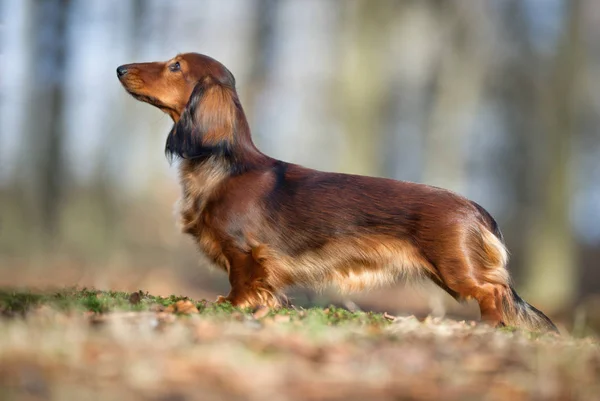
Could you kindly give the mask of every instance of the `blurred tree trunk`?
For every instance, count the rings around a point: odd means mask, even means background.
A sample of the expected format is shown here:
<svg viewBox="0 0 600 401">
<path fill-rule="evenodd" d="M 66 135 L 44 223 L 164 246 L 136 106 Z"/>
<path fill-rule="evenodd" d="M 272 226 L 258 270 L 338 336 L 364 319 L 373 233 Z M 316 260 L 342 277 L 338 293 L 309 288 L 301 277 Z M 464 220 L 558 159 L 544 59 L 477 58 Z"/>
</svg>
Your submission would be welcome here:
<svg viewBox="0 0 600 401">
<path fill-rule="evenodd" d="M 56 40 L 53 55 L 49 55 L 56 70 L 56 79 L 52 81 L 50 91 L 50 106 L 51 110 L 48 123 L 50 129 L 46 157 L 43 161 L 43 178 L 42 185 L 43 219 L 45 232 L 49 239 L 53 239 L 57 233 L 63 185 L 64 173 L 62 161 L 62 147 L 64 135 L 63 115 L 64 111 L 64 73 L 66 66 L 66 43 L 67 17 L 70 0 L 57 0 L 55 6 L 59 10 L 53 22 Z"/>
<path fill-rule="evenodd" d="M 391 44 L 388 55 L 389 59 L 395 61 L 387 67 L 391 82 L 390 86 L 386 119 L 388 126 L 386 130 L 385 147 L 379 152 L 385 156 L 384 174 L 394 178 L 412 181 L 422 181 L 424 131 L 429 113 L 431 90 L 431 81 L 437 70 L 441 36 L 439 22 L 444 7 L 440 7 L 429 2 L 418 2 L 402 3 L 402 8 L 393 14 L 392 27 L 390 34 Z"/>
<path fill-rule="evenodd" d="M 249 40 L 249 45 L 252 49 L 252 54 L 255 55 L 250 61 L 248 81 L 246 88 L 248 102 L 243 102 L 247 116 L 254 116 L 259 96 L 265 86 L 266 76 L 271 67 L 270 64 L 269 53 L 272 47 L 272 41 L 276 38 L 275 31 L 274 20 L 281 2 L 276 0 L 257 0 L 256 8 L 257 8 L 254 21 L 254 34 Z"/>
<path fill-rule="evenodd" d="M 537 137 L 536 130 L 540 130 L 536 120 L 536 95 L 538 91 L 536 84 L 539 70 L 543 65 L 531 42 L 530 34 L 531 28 L 528 23 L 524 3 L 520 0 L 512 0 L 505 3 L 502 9 L 500 28 L 502 32 L 498 34 L 506 47 L 510 46 L 514 47 L 514 53 L 507 52 L 502 57 L 502 62 L 493 66 L 495 76 L 491 80 L 493 84 L 491 90 L 501 106 L 501 117 L 506 127 L 506 144 L 498 153 L 499 159 L 497 176 L 506 183 L 505 212 L 502 227 L 511 256 L 510 270 L 517 277 L 516 283 L 523 284 L 523 256 L 526 248 L 528 235 L 525 225 L 530 215 L 533 202 L 531 186 L 533 172 L 531 168 L 532 152 L 536 149 Z M 513 270 L 514 266 L 521 267 L 518 271 Z"/>
<path fill-rule="evenodd" d="M 383 167 L 383 161 L 378 156 L 384 127 L 383 114 L 389 78 L 384 69 L 387 54 L 382 50 L 389 35 L 388 23 L 391 19 L 393 2 L 377 2 L 369 0 L 344 1 L 342 11 L 349 13 L 342 28 L 342 44 L 341 63 L 339 67 L 341 84 L 338 98 L 343 124 L 343 130 L 346 135 L 346 145 L 340 156 L 340 167 L 345 172 L 369 175 L 380 175 Z"/>
<path fill-rule="evenodd" d="M 444 5 L 448 10 L 440 24 L 442 32 L 447 31 L 449 42 L 440 58 L 441 63 L 436 85 L 425 145 L 424 179 L 426 183 L 464 192 L 466 157 L 464 150 L 466 146 L 466 138 L 476 115 L 484 85 L 487 57 L 485 51 L 487 47 L 485 31 L 487 17 L 484 3 L 477 0 L 459 0 Z"/>
<path fill-rule="evenodd" d="M 28 206 L 32 227 L 44 244 L 51 245 L 57 238 L 64 174 L 62 162 L 63 133 L 64 79 L 67 16 L 70 4 L 70 0 L 54 0 L 43 2 L 33 2 L 31 6 L 32 18 L 32 45 L 30 58 L 34 64 L 30 80 L 26 88 L 29 97 L 28 104 L 29 113 L 25 113 L 25 125 L 26 138 L 24 142 L 22 160 L 28 164 L 25 168 L 25 189 L 29 200 Z"/>
<path fill-rule="evenodd" d="M 89 195 L 91 199 L 91 208 L 96 209 L 100 218 L 95 225 L 95 229 L 97 236 L 95 249 L 99 249 L 98 260 L 114 258 L 114 253 L 123 243 L 123 229 L 122 224 L 124 217 L 121 212 L 125 195 L 117 189 L 122 183 L 119 176 L 114 174 L 115 157 L 124 165 L 129 157 L 126 149 L 115 149 L 114 143 L 122 143 L 123 129 L 128 122 L 123 114 L 114 116 L 109 106 L 104 105 L 96 112 L 104 114 L 107 120 L 118 118 L 122 121 L 103 135 L 104 139 L 98 148 L 95 158 L 98 162 L 91 178 Z M 149 2 L 142 0 L 133 0 L 127 4 L 123 4 L 123 12 L 130 16 L 127 27 L 118 38 L 133 54 L 139 48 L 145 39 L 143 20 L 149 18 Z M 109 18 L 102 23 L 111 29 L 116 30 L 122 29 L 115 18 Z M 130 142 L 145 140 L 138 138 L 128 138 Z M 124 97 L 120 97 L 119 101 L 123 101 Z M 124 9 L 131 6 L 131 10 Z M 128 132 L 137 132 L 132 129 Z"/>
<path fill-rule="evenodd" d="M 576 109 L 579 95 L 578 86 L 579 72 L 583 63 L 581 26 L 582 20 L 580 0 L 573 0 L 568 3 L 564 19 L 565 23 L 551 72 L 544 85 L 540 85 L 539 104 L 539 118 L 543 125 L 536 143 L 534 162 L 538 170 L 538 181 L 531 184 L 540 189 L 531 216 L 526 262 L 527 292 L 531 299 L 550 311 L 569 306 L 575 297 L 578 270 L 575 253 L 573 235 L 570 220 L 570 210 L 572 171 L 572 162 L 571 158 L 573 139 L 576 128 Z"/>
</svg>

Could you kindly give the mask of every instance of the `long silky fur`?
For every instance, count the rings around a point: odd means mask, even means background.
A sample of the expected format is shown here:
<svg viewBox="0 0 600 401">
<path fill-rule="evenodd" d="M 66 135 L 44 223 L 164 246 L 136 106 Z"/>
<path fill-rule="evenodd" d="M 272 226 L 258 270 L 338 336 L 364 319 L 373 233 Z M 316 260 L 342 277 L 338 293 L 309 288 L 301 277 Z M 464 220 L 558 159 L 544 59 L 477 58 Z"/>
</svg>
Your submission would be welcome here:
<svg viewBox="0 0 600 401">
<path fill-rule="evenodd" d="M 205 132 L 198 123 L 197 118 L 199 112 L 198 108 L 205 94 L 207 87 L 207 82 L 201 82 L 196 85 L 184 110 L 178 122 L 174 124 L 167 138 L 165 149 L 165 155 L 170 162 L 177 158 L 191 160 L 202 160 L 211 156 L 221 156 L 232 157 L 231 149 L 232 143 L 229 141 L 223 141 L 219 143 L 208 145 L 203 140 Z"/>
<path fill-rule="evenodd" d="M 172 76 L 166 82 L 160 72 L 168 63 L 147 63 L 127 65 L 131 70 L 144 76 L 130 78 L 139 99 L 177 112 L 172 117 L 175 122 L 167 138 L 165 152 L 170 161 L 180 159 L 180 179 L 182 188 L 181 217 L 183 231 L 193 237 L 200 249 L 214 264 L 228 273 L 232 289 L 228 297 L 220 297 L 219 301 L 227 300 L 238 306 L 280 305 L 280 293 L 286 286 L 297 285 L 319 288 L 330 283 L 345 291 L 353 291 L 414 277 L 427 277 L 457 299 L 475 298 L 479 304 L 483 320 L 495 325 L 510 324 L 533 330 L 557 330 L 544 314 L 521 299 L 513 289 L 507 268 L 508 254 L 498 225 L 489 213 L 480 205 L 450 191 L 425 185 L 380 178 L 318 171 L 271 158 L 261 153 L 252 142 L 250 130 L 236 91 L 233 75 L 220 63 L 204 55 L 190 53 L 176 56 L 189 67 L 185 81 Z M 138 86 L 154 78 L 158 84 L 149 88 Z M 180 93 L 181 97 L 170 103 L 174 93 Z M 126 88 L 128 78 L 121 77 Z"/>
</svg>

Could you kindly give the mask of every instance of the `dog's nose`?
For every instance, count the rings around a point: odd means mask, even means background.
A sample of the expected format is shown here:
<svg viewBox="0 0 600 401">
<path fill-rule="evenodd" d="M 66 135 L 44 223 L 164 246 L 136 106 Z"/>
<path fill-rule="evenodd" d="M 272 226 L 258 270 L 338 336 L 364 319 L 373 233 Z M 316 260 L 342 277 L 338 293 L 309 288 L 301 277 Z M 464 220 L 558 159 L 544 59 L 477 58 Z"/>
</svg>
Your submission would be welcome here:
<svg viewBox="0 0 600 401">
<path fill-rule="evenodd" d="M 116 71 L 119 78 L 120 77 L 124 75 L 128 73 L 127 67 L 122 65 L 123 66 L 119 66 Z"/>
</svg>

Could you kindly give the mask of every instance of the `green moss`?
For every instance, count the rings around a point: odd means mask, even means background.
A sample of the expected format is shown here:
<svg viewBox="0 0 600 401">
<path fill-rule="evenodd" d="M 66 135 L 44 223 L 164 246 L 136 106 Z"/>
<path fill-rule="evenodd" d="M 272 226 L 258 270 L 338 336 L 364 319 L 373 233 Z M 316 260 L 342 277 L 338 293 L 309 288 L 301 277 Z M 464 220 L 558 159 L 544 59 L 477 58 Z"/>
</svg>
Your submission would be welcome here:
<svg viewBox="0 0 600 401">
<path fill-rule="evenodd" d="M 112 311 L 138 311 L 163 309 L 181 300 L 188 300 L 196 305 L 201 315 L 221 319 L 228 319 L 235 315 L 236 320 L 243 316 L 250 316 L 253 311 L 248 308 L 237 308 L 227 302 L 217 304 L 204 300 L 196 301 L 187 297 L 172 295 L 168 297 L 154 296 L 142 291 L 132 293 L 113 291 L 101 291 L 85 288 L 66 288 L 59 291 L 38 293 L 25 290 L 0 290 L 0 312 L 6 316 L 24 316 L 31 310 L 43 305 L 65 312 L 74 311 L 87 311 L 100 314 Z M 272 309 L 265 318 L 271 318 L 277 315 L 288 315 L 290 322 L 300 321 L 305 325 L 318 330 L 328 326 L 353 325 L 363 325 L 382 326 L 390 323 L 381 314 L 369 312 L 354 312 L 333 306 L 324 309 L 317 307 L 306 309 L 286 308 Z"/>
<path fill-rule="evenodd" d="M 39 305 L 42 301 L 43 295 L 28 292 L 6 291 L 0 291 L 0 313 L 7 316 L 11 316 L 17 314 L 23 315 L 25 313 L 30 309 Z"/>
<path fill-rule="evenodd" d="M 505 326 L 497 329 L 499 330 L 497 331 L 508 333 L 513 333 L 519 330 L 518 329 L 518 328 L 514 326 Z"/>
<path fill-rule="evenodd" d="M 353 325 L 358 325 L 362 326 L 367 325 L 381 326 L 388 325 L 390 322 L 381 314 L 370 312 L 354 312 L 333 306 L 322 308 L 317 307 L 305 309 L 283 308 L 270 311 L 268 317 L 273 317 L 277 315 L 285 315 L 290 317 L 290 321 L 302 321 L 304 325 L 311 326 L 315 328 L 332 326 Z"/>
<path fill-rule="evenodd" d="M 153 305 L 159 303 L 158 297 L 154 297 L 139 292 L 139 302 L 131 301 L 132 294 L 124 292 L 108 291 L 98 291 L 91 289 L 67 288 L 59 291 L 35 293 L 29 291 L 5 290 L 0 290 L 0 312 L 7 316 L 24 315 L 30 310 L 42 305 L 46 305 L 61 311 L 83 310 L 98 313 L 103 313 L 114 310 L 129 310 L 136 311 L 149 309 Z M 167 305 L 173 302 L 167 301 L 162 301 Z"/>
</svg>

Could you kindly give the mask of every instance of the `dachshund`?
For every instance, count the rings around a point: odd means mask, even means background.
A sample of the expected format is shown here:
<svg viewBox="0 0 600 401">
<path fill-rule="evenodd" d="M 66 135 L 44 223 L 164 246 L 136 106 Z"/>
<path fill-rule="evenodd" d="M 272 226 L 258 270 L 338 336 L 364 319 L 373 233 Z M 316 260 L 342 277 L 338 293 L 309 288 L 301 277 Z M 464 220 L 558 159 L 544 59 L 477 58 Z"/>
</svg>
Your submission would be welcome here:
<svg viewBox="0 0 600 401">
<path fill-rule="evenodd" d="M 415 277 L 427 277 L 457 300 L 474 299 L 479 303 L 482 320 L 494 326 L 512 325 L 535 331 L 558 331 L 550 319 L 541 312 L 520 298 L 512 286 L 507 268 L 508 254 L 498 225 L 489 213 L 478 204 L 448 190 L 416 183 L 380 178 L 318 171 L 274 159 L 262 153 L 252 141 L 250 129 L 236 90 L 234 76 L 223 64 L 207 56 L 195 53 L 186 53 L 164 62 L 126 64 L 117 68 L 117 75 L 124 88 L 135 98 L 159 108 L 171 117 L 174 124 L 168 135 L 165 152 L 168 157 L 178 159 L 182 197 L 180 201 L 182 231 L 192 236 L 203 253 L 228 274 L 231 289 L 227 297 L 219 296 L 217 302 L 229 302 L 238 307 L 279 306 L 283 300 L 282 289 L 294 285 L 321 288 L 332 283 L 344 291 L 353 291 Z"/>
</svg>

